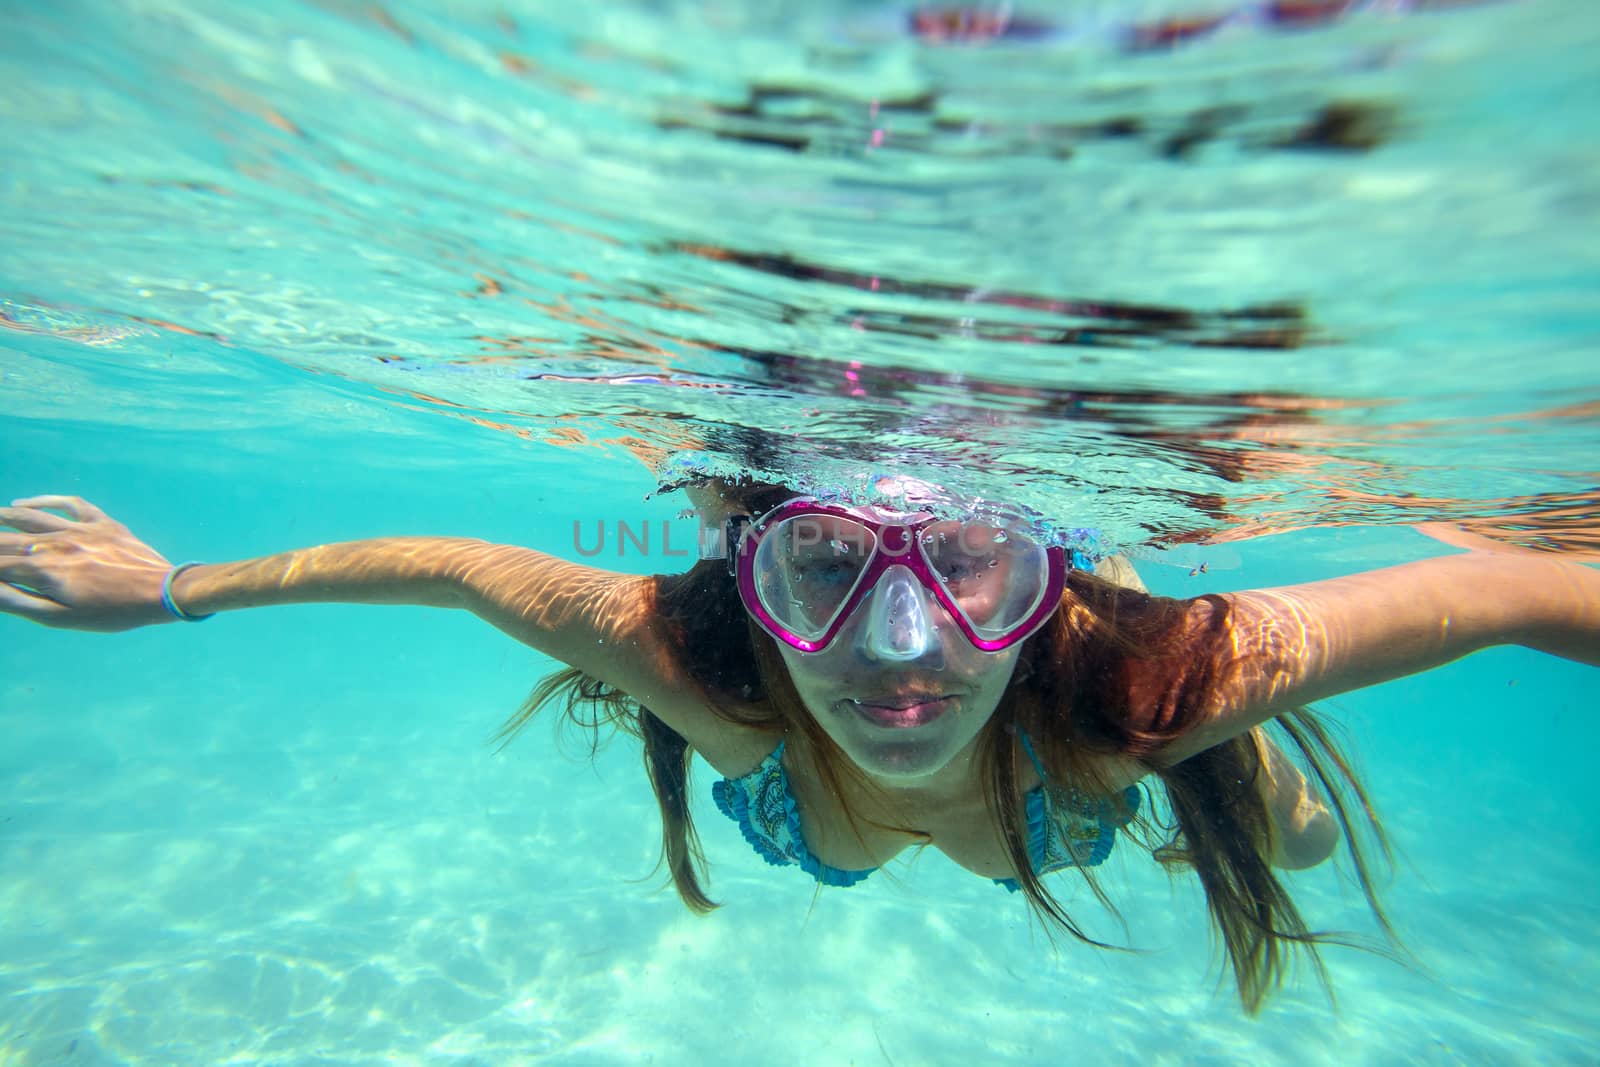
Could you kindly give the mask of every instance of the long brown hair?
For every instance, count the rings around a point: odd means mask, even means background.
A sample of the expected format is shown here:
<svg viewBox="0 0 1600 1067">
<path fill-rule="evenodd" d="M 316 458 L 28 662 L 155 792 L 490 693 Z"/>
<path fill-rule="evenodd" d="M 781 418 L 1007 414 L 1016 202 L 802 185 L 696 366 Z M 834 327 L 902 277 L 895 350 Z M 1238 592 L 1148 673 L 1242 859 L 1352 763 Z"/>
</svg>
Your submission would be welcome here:
<svg viewBox="0 0 1600 1067">
<path fill-rule="evenodd" d="M 1326 987 L 1318 945 L 1351 940 L 1310 930 L 1270 864 L 1269 814 L 1255 779 L 1262 771 L 1260 751 L 1250 735 L 1239 736 L 1168 767 L 1160 759 L 1161 748 L 1197 723 L 1208 697 L 1223 680 L 1218 674 L 1243 667 L 1218 652 L 1227 635 L 1227 602 L 1219 596 L 1192 601 L 1155 597 L 1073 570 L 1055 615 L 1025 644 L 1009 687 L 980 736 L 978 757 L 987 786 L 987 802 L 1029 905 L 1046 926 L 1094 944 L 1033 871 L 1010 740 L 1020 730 L 1033 740 L 1049 785 L 1067 783 L 1082 793 L 1110 795 L 1100 773 L 1109 755 L 1145 761 L 1165 796 L 1165 807 L 1150 803 L 1122 829 L 1170 869 L 1192 868 L 1198 875 L 1246 1010 L 1253 1013 L 1286 976 L 1292 948 L 1303 949 Z M 706 689 L 714 712 L 737 724 L 803 734 L 827 787 L 840 797 L 842 778 L 861 774 L 805 710 L 774 641 L 748 617 L 722 561 L 703 561 L 684 574 L 656 577 L 656 605 L 691 676 Z M 663 821 L 662 861 L 685 905 L 700 913 L 716 907 L 702 887 L 706 866 L 687 802 L 692 749 L 684 739 L 630 696 L 570 667 L 544 679 L 495 737 L 508 743 L 546 703 L 561 697 L 565 721 L 587 730 L 594 745 L 608 726 L 638 737 Z M 1386 860 L 1390 849 L 1357 775 L 1318 717 L 1304 707 L 1280 717 L 1276 724 L 1304 761 L 1334 811 L 1361 887 L 1385 937 L 1394 944 L 1394 935 L 1376 895 L 1368 854 L 1351 813 L 1356 812 Z M 787 491 L 765 488 L 746 497 L 751 514 L 761 514 Z M 1095 895 L 1115 912 L 1089 867 L 1079 868 Z"/>
</svg>

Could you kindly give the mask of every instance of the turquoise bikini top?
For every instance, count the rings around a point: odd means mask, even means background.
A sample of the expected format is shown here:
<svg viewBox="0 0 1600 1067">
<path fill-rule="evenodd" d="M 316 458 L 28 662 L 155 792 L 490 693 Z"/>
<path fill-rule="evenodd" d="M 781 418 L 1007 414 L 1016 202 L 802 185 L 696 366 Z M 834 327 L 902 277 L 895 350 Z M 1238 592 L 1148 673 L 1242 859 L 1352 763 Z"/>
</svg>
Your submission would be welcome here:
<svg viewBox="0 0 1600 1067">
<path fill-rule="evenodd" d="M 878 869 L 844 870 L 821 863 L 805 845 L 796 806 L 782 762 L 783 742 L 754 770 L 740 778 L 724 779 L 713 784 L 713 795 L 719 810 L 739 824 L 745 839 L 772 866 L 798 866 L 826 886 L 852 886 Z M 1089 797 L 1074 790 L 1044 789 L 1042 785 L 1029 791 L 1025 798 L 1029 854 L 1035 873 L 1041 876 L 1070 866 L 1096 866 L 1109 856 L 1117 829 L 1126 824 L 1138 809 L 1139 791 L 1130 785 L 1123 793 L 1124 810 L 1107 798 Z M 1026 734 L 1019 738 L 1042 781 L 1049 781 Z M 1020 887 L 1016 879 L 994 879 L 995 883 L 1015 893 Z"/>
</svg>

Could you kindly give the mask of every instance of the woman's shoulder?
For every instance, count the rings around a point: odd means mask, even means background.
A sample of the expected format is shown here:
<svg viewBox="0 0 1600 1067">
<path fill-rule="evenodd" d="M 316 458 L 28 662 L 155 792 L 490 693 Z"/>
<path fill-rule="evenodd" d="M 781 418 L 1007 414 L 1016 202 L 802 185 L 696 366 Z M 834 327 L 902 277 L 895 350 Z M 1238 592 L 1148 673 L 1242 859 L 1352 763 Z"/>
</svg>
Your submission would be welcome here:
<svg viewBox="0 0 1600 1067">
<path fill-rule="evenodd" d="M 731 704 L 727 695 L 710 691 L 687 658 L 679 636 L 663 629 L 658 618 L 640 627 L 627 641 L 618 641 L 602 657 L 605 662 L 602 669 L 622 690 L 686 740 L 717 771 L 727 777 L 738 777 L 756 767 L 782 740 L 781 730 L 759 725 L 760 709 Z"/>
<path fill-rule="evenodd" d="M 697 753 L 724 779 L 738 779 L 748 776 L 776 751 L 785 738 L 781 731 L 738 726 L 730 723 L 723 723 L 727 729 L 709 731 L 704 745 L 691 742 Z"/>
</svg>

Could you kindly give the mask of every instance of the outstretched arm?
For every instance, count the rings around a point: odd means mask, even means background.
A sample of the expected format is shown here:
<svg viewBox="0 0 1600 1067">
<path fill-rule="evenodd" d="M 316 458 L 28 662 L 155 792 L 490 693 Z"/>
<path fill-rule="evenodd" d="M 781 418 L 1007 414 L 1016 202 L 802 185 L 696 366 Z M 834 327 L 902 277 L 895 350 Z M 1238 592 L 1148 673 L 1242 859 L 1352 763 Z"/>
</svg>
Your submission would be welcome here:
<svg viewBox="0 0 1600 1067">
<path fill-rule="evenodd" d="M 1493 645 L 1519 645 L 1600 667 L 1600 571 L 1555 559 L 1524 554 L 1471 552 L 1311 584 L 1227 595 L 1230 612 L 1226 645 L 1218 651 L 1221 681 L 1201 724 L 1164 749 L 1162 758 L 1177 762 L 1297 706 L 1435 667 Z M 1201 601 L 1195 601 L 1197 613 L 1211 610 Z"/>
<path fill-rule="evenodd" d="M 693 740 L 703 733 L 704 700 L 685 676 L 657 619 L 651 578 L 601 571 L 524 548 L 462 538 L 396 537 L 315 546 L 250 560 L 184 569 L 170 584 L 171 600 L 187 615 L 283 604 L 322 602 L 423 605 L 468 609 L 520 641 L 632 694 Z M 0 610 L 55 627 L 110 632 L 177 620 L 162 603 L 163 584 L 172 572 L 172 564 L 97 507 L 77 497 L 26 498 L 0 510 L 0 537 Z"/>
</svg>

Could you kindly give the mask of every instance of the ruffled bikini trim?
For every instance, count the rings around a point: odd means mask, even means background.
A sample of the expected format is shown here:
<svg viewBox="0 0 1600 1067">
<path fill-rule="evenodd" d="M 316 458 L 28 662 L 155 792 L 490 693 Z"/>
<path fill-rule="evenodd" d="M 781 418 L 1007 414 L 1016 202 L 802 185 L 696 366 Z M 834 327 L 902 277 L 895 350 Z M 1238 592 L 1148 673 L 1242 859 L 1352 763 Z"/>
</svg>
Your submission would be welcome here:
<svg viewBox="0 0 1600 1067">
<path fill-rule="evenodd" d="M 782 743 L 753 771 L 739 779 L 724 779 L 713 783 L 713 797 L 719 810 L 737 823 L 746 842 L 771 866 L 797 865 L 825 886 L 848 887 L 860 883 L 877 869 L 845 870 L 823 865 L 805 845 L 797 807 L 781 763 Z M 1139 789 L 1130 786 L 1123 794 L 1124 811 L 1108 799 L 1094 799 L 1070 790 L 1056 790 L 1062 810 L 1056 814 L 1060 825 L 1059 856 L 1051 859 L 1051 801 L 1046 795 L 1047 785 L 1030 790 L 1026 798 L 1029 858 L 1038 876 L 1075 866 L 1097 866 L 1107 859 L 1115 843 L 1116 831 L 1129 821 L 1140 805 Z M 770 780 L 779 791 L 786 842 L 764 834 L 752 809 L 752 798 L 759 797 Z M 1096 824 L 1095 837 L 1073 838 L 1065 823 L 1070 820 Z M 1017 879 L 992 879 L 1012 893 L 1021 890 Z M 1042 775 L 1042 770 L 1026 737 L 1022 742 Z"/>
<path fill-rule="evenodd" d="M 1091 845 L 1087 856 L 1078 858 L 1070 836 L 1064 836 L 1068 855 L 1054 865 L 1049 862 L 1050 824 L 1048 806 L 1043 787 L 1029 791 L 1026 800 L 1029 857 L 1036 874 L 1040 876 L 1074 866 L 1091 867 L 1101 865 L 1109 856 L 1115 843 L 1116 831 L 1136 814 L 1140 803 L 1138 788 L 1130 786 L 1122 793 L 1127 812 L 1126 817 L 1108 800 L 1099 801 L 1093 814 L 1081 809 L 1075 813 L 1096 819 L 1100 830 Z M 1012 893 L 1021 891 L 1019 880 L 1007 878 L 992 880 Z"/>
<path fill-rule="evenodd" d="M 852 871 L 827 866 L 817 859 L 804 844 L 797 807 L 781 765 L 783 747 L 781 743 L 754 772 L 739 779 L 725 779 L 713 783 L 713 797 L 719 809 L 727 816 L 737 822 L 743 836 L 761 857 L 773 866 L 798 865 L 815 879 L 826 886 L 849 887 L 865 880 L 876 868 Z M 757 830 L 751 811 L 751 791 L 748 783 L 754 780 L 758 785 L 770 775 L 776 775 L 780 786 L 785 825 L 788 836 L 788 850 L 781 849 L 777 843 Z"/>
<path fill-rule="evenodd" d="M 731 780 L 721 780 L 713 783 L 713 796 L 719 810 L 738 824 L 743 837 L 762 858 L 771 865 L 778 866 L 793 865 L 795 861 L 775 848 L 766 838 L 756 831 L 750 820 L 749 799 L 742 788 L 736 788 Z"/>
</svg>

